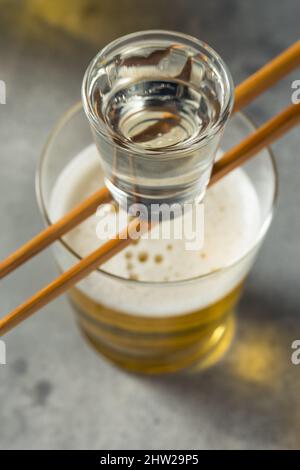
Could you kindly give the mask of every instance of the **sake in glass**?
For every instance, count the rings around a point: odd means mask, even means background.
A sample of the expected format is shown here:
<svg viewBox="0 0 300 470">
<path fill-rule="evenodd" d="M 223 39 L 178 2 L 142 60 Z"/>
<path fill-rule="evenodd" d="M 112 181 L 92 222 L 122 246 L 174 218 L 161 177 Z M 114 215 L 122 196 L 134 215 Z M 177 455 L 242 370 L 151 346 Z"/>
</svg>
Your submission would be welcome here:
<svg viewBox="0 0 300 470">
<path fill-rule="evenodd" d="M 218 145 L 233 106 L 233 85 L 229 71 L 220 56 L 205 43 L 185 34 L 166 31 L 146 31 L 128 35 L 116 40 L 100 51 L 90 64 L 85 75 L 82 88 L 83 106 L 91 127 L 105 174 L 105 182 L 117 202 L 124 208 L 136 202 L 149 206 L 157 203 L 182 204 L 203 198 L 211 172 Z"/>
</svg>

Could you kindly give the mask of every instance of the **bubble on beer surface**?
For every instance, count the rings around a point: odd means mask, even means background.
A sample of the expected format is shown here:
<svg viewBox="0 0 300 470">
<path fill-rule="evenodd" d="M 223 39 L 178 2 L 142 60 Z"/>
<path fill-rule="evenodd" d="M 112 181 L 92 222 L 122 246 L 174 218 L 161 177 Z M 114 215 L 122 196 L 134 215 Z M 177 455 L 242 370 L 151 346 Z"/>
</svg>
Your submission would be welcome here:
<svg viewBox="0 0 300 470">
<path fill-rule="evenodd" d="M 148 260 L 149 256 L 149 254 L 145 251 L 141 252 L 138 255 L 138 260 L 142 263 L 146 262 Z"/>
<path fill-rule="evenodd" d="M 204 203 L 205 207 L 204 216 L 204 247 L 196 252 L 186 250 L 186 240 L 179 239 L 164 240 L 146 239 L 147 234 L 136 243 L 131 244 L 125 253 L 119 253 L 102 265 L 101 269 L 118 276 L 141 281 L 149 281 L 162 282 L 183 280 L 206 274 L 231 264 L 245 254 L 255 239 L 260 225 L 260 213 L 258 200 L 254 187 L 245 172 L 241 169 L 237 169 L 218 182 L 207 191 Z M 72 160 L 60 175 L 53 190 L 50 207 L 50 217 L 53 222 L 61 217 L 69 210 L 103 185 L 103 174 L 100 164 L 100 160 L 95 146 L 91 145 Z M 100 218 L 95 215 L 88 219 L 64 236 L 64 240 L 77 253 L 82 257 L 86 256 L 106 241 L 97 237 L 97 226 L 100 222 Z M 108 211 L 101 225 L 105 222 L 107 231 L 107 238 L 115 233 L 115 226 L 113 222 L 116 216 L 115 211 Z M 134 259 L 141 261 L 134 264 L 134 271 L 128 268 L 128 261 Z M 148 254 L 144 262 L 139 258 L 143 252 Z M 123 216 L 123 226 L 127 219 Z M 172 223 L 179 223 L 176 218 Z"/>
</svg>

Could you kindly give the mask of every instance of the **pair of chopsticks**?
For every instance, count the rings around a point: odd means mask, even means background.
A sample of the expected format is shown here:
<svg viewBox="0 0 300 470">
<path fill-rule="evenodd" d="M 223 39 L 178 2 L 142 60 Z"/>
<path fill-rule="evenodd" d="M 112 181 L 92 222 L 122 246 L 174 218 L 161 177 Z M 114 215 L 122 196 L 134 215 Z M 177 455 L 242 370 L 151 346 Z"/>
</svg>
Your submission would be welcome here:
<svg viewBox="0 0 300 470">
<path fill-rule="evenodd" d="M 0 320 L 0 335 L 4 334 L 80 281 L 94 270 L 128 245 L 132 240 L 129 235 L 133 230 L 140 235 L 150 228 L 148 224 L 137 218 L 131 221 L 126 228 L 113 239 L 108 241 L 96 250 L 73 266 L 10 313 Z M 111 200 L 111 196 L 107 188 L 101 188 L 55 223 L 48 227 L 0 263 L 0 278 L 4 277 L 51 244 L 90 216 L 94 214 L 99 205 Z M 300 122 L 300 104 L 290 106 L 273 118 L 268 121 L 239 144 L 229 151 L 214 165 L 209 185 L 213 184 L 235 168 L 241 165 L 262 149 L 276 140 Z M 300 65 L 300 40 L 243 82 L 235 89 L 235 112 L 248 104 L 255 98 Z"/>
</svg>

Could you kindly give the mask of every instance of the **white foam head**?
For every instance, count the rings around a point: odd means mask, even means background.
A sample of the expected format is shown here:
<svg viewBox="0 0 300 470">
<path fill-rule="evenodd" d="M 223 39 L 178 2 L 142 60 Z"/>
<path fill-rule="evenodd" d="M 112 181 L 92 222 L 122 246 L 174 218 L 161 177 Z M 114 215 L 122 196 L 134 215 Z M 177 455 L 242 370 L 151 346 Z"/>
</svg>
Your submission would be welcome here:
<svg viewBox="0 0 300 470">
<path fill-rule="evenodd" d="M 138 244 L 130 246 L 103 265 L 102 269 L 117 276 L 134 279 L 141 281 L 167 282 L 183 280 L 207 274 L 232 264 L 244 255 L 255 240 L 260 224 L 260 210 L 256 191 L 246 173 L 239 169 L 232 172 L 207 191 L 204 204 L 205 208 L 204 227 L 204 247 L 198 251 L 186 251 L 185 240 L 163 240 L 141 239 Z M 53 222 L 61 217 L 76 204 L 103 185 L 103 175 L 96 147 L 92 145 L 76 156 L 60 175 L 53 190 L 50 207 L 50 216 Z M 67 234 L 64 239 L 82 258 L 104 243 L 96 236 L 97 217 L 93 216 Z M 196 299 L 192 298 L 178 299 L 175 308 L 180 314 L 180 306 L 189 311 L 205 306 L 227 294 L 229 288 L 239 283 L 243 274 L 239 271 L 229 284 L 220 278 L 218 282 L 212 278 L 206 292 Z M 109 306 L 115 308 L 120 306 L 120 288 L 116 290 L 112 299 L 112 291 L 106 293 L 101 279 L 94 276 L 93 286 L 89 283 L 90 295 L 96 300 Z M 166 313 L 169 309 L 163 306 L 162 297 L 160 293 L 161 308 L 149 305 L 149 309 L 145 308 L 143 313 L 149 311 L 159 314 Z M 129 298 L 126 307 L 126 296 L 131 295 L 122 290 L 122 304 L 125 304 L 125 311 L 137 310 Z M 146 298 L 137 299 L 138 290 L 135 294 L 135 302 L 139 308 Z M 113 216 L 108 213 L 107 217 Z"/>
</svg>

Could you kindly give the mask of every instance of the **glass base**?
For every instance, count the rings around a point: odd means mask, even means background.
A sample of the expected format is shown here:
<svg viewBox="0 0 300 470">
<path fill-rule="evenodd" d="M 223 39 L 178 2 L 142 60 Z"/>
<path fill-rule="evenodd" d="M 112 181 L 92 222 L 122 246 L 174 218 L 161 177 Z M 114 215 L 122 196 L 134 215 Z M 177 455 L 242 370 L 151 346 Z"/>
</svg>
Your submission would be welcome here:
<svg viewBox="0 0 300 470">
<path fill-rule="evenodd" d="M 207 337 L 200 341 L 190 349 L 183 351 L 182 357 L 176 357 L 176 355 L 168 356 L 151 360 L 145 360 L 128 357 L 123 353 L 117 352 L 101 343 L 91 336 L 82 328 L 81 329 L 85 338 L 93 348 L 107 359 L 116 365 L 131 372 L 145 374 L 162 374 L 175 373 L 184 370 L 191 373 L 196 373 L 214 365 L 226 354 L 234 338 L 236 321 L 234 311 L 225 318 L 223 323 L 219 325 L 207 335 Z"/>
<path fill-rule="evenodd" d="M 179 208 L 186 204 L 201 203 L 205 195 L 206 185 L 194 185 L 194 187 L 188 187 L 179 191 L 174 192 L 170 190 L 162 194 L 162 190 L 158 191 L 156 195 L 154 191 L 149 191 L 144 193 L 134 194 L 123 191 L 106 178 L 105 184 L 112 196 L 119 206 L 129 213 L 131 208 L 135 208 L 132 215 L 147 218 L 151 221 L 151 217 L 170 218 L 170 208 Z M 144 206 L 146 212 L 146 216 L 143 212 L 135 213 L 138 209 L 137 204 L 139 207 Z M 164 214 L 164 207 L 166 207 L 166 214 Z"/>
<path fill-rule="evenodd" d="M 115 364 L 132 372 L 151 374 L 173 373 L 185 369 L 192 371 L 199 371 L 214 364 L 221 359 L 229 347 L 233 338 L 235 329 L 235 320 L 234 309 L 241 292 L 241 284 L 225 297 L 213 305 L 201 310 L 183 315 L 160 318 L 153 318 L 131 315 L 114 311 L 94 302 L 77 289 L 73 289 L 70 294 L 71 301 L 75 309 L 79 326 L 88 342 L 100 353 Z"/>
</svg>

